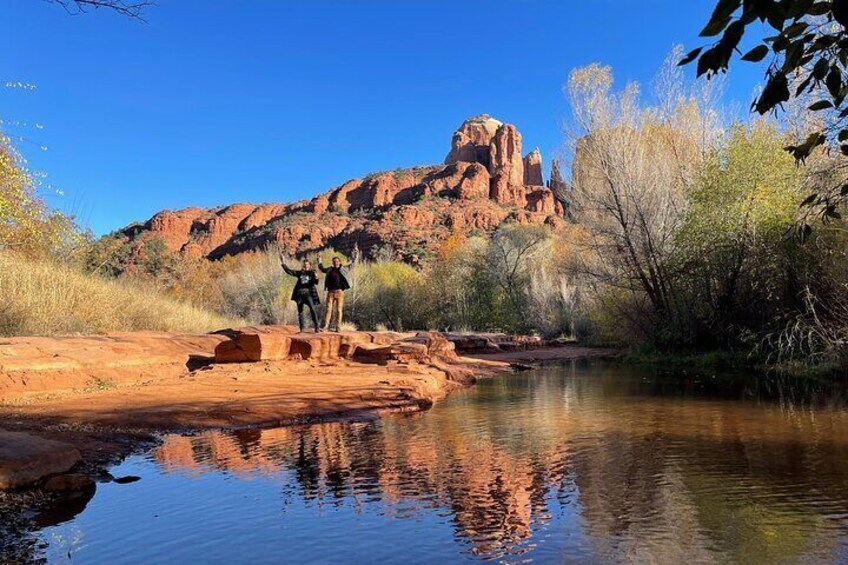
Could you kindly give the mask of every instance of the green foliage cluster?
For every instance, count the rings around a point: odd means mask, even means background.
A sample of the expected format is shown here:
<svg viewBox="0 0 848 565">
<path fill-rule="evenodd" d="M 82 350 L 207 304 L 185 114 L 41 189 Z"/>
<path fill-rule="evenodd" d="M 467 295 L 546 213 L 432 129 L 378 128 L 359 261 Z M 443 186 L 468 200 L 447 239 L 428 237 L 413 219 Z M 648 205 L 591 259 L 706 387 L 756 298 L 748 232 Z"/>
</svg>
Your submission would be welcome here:
<svg viewBox="0 0 848 565">
<path fill-rule="evenodd" d="M 844 156 L 848 154 L 848 39 L 845 31 L 848 24 L 848 0 L 718 0 L 710 20 L 700 34 L 704 37 L 718 37 L 712 45 L 695 49 L 682 59 L 681 64 L 687 64 L 697 60 L 697 76 L 710 76 L 727 70 L 734 55 L 739 52 L 743 61 L 759 63 L 771 55 L 766 71 L 765 84 L 751 108 L 761 115 L 780 108 L 793 98 L 804 100 L 810 111 L 819 113 L 819 119 L 809 124 L 802 140 L 787 142 L 786 149 L 801 162 L 812 155 L 816 148 L 826 144 L 837 147 Z M 819 212 L 823 220 L 839 219 L 848 195 L 848 180 L 844 172 L 831 187 L 809 194 L 804 204 Z M 743 54 L 738 47 L 749 28 L 756 24 L 770 28 L 775 34 L 760 38 L 758 44 Z M 808 236 L 811 230 L 808 224 L 801 223 L 801 235 Z"/>
<path fill-rule="evenodd" d="M 585 232 L 577 262 L 584 314 L 594 339 L 669 352 L 719 349 L 744 352 L 775 364 L 802 363 L 848 367 L 848 230 L 837 213 L 826 226 L 808 231 L 806 241 L 792 236 L 804 218 L 805 195 L 831 182 L 845 158 L 818 149 L 801 165 L 785 148 L 794 132 L 779 122 L 764 118 L 750 124 L 723 124 L 717 117 L 724 113 L 712 96 L 697 96 L 676 71 L 660 71 L 660 105 L 648 106 L 639 100 L 637 86 L 629 85 L 620 94 L 611 91 L 612 77 L 610 69 L 594 65 L 574 72 L 568 86 L 583 134 L 575 140 L 576 156 L 572 193 L 574 220 Z M 815 110 L 805 109 L 799 117 L 808 118 Z"/>
<path fill-rule="evenodd" d="M 810 276 L 815 274 L 815 257 L 785 236 L 796 222 L 798 203 L 802 196 L 803 173 L 782 149 L 785 138 L 770 124 L 760 123 L 750 127 L 736 125 L 725 142 L 712 150 L 702 164 L 698 175 L 687 196 L 688 205 L 670 257 L 675 272 L 676 300 L 674 315 L 686 319 L 673 325 L 681 332 L 677 340 L 706 345 L 738 345 L 740 339 L 774 330 L 789 313 L 797 308 L 797 289 L 810 283 Z"/>
<path fill-rule="evenodd" d="M 467 237 L 456 233 L 445 241 L 436 255 L 427 259 L 420 271 L 408 265 L 391 260 L 360 263 L 353 268 L 356 281 L 360 281 L 360 292 L 350 314 L 355 324 L 364 328 L 468 330 L 543 334 L 548 336 L 571 335 L 576 307 L 575 295 L 571 290 L 570 277 L 562 267 L 561 257 L 556 254 L 557 239 L 547 227 L 506 224 L 489 237 Z"/>
</svg>

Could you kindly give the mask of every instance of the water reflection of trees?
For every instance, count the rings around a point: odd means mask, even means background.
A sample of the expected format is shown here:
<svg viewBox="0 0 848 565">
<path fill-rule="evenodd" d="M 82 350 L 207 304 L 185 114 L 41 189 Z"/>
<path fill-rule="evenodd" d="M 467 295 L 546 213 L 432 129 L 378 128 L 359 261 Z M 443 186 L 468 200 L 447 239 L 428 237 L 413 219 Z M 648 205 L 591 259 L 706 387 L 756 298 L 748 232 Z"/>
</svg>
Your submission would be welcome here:
<svg viewBox="0 0 848 565">
<path fill-rule="evenodd" d="M 546 375 L 503 380 L 452 399 L 450 405 L 423 415 L 388 418 L 381 422 L 337 424 L 169 438 L 154 456 L 164 468 L 184 472 L 223 470 L 248 477 L 257 474 L 284 474 L 287 492 L 309 504 L 380 504 L 383 512 L 400 517 L 414 516 L 427 508 L 448 514 L 459 539 L 475 552 L 490 557 L 521 553 L 534 546 L 533 534 L 558 511 L 578 513 L 590 555 L 603 559 L 672 562 L 723 559 L 753 561 L 845 556 L 845 520 L 837 517 L 848 501 L 848 471 L 842 465 L 848 454 L 848 416 L 845 411 L 822 405 L 816 409 L 798 402 L 736 402 L 678 388 L 658 393 L 650 378 L 626 380 L 612 370 L 594 377 Z"/>
</svg>

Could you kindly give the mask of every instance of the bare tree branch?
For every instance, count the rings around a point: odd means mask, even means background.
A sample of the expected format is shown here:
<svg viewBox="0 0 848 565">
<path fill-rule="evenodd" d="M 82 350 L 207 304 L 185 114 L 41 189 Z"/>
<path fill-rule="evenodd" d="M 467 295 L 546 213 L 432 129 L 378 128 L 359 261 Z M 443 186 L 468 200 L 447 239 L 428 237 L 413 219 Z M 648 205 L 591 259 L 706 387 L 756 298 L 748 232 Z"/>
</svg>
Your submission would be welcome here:
<svg viewBox="0 0 848 565">
<path fill-rule="evenodd" d="M 156 4 L 153 0 L 43 0 L 49 3 L 56 4 L 62 7 L 68 14 L 75 15 L 86 13 L 93 9 L 95 10 L 103 8 L 111 10 L 123 16 L 145 22 L 144 17 L 146 9 Z"/>
</svg>

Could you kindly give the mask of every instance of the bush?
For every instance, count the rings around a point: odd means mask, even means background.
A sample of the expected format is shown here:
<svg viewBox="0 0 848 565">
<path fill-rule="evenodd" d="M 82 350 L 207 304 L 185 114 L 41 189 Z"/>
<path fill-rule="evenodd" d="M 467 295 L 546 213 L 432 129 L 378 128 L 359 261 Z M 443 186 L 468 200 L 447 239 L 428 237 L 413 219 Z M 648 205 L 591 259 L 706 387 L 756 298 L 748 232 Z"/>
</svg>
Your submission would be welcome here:
<svg viewBox="0 0 848 565">
<path fill-rule="evenodd" d="M 226 273 L 220 279 L 218 284 L 223 296 L 224 312 L 259 324 L 283 324 L 296 323 L 296 311 L 294 303 L 290 301 L 290 295 L 294 285 L 294 280 L 282 271 L 278 251 L 274 248 L 268 250 L 244 254 L 230 260 Z"/>
<path fill-rule="evenodd" d="M 401 331 L 405 329 L 426 329 L 428 325 L 425 313 L 427 306 L 420 298 L 423 294 L 424 280 L 420 273 L 408 265 L 395 261 L 374 263 L 361 263 L 356 266 L 355 281 L 356 300 L 351 306 L 356 308 L 351 313 L 353 321 L 357 326 L 364 328 L 375 328 L 380 324 L 393 331 Z"/>
</svg>

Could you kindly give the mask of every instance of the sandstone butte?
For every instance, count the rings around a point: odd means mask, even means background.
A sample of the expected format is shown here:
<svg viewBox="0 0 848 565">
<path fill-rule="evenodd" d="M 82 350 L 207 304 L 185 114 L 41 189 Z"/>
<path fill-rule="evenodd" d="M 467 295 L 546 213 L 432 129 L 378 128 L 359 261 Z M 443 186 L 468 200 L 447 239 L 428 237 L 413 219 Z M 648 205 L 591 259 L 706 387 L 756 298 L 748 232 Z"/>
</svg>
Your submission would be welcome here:
<svg viewBox="0 0 848 565">
<path fill-rule="evenodd" d="M 38 485 L 54 491 L 87 484 L 79 472 L 103 474 L 103 468 L 151 441 L 151 433 L 258 426 L 278 426 L 390 410 L 422 410 L 457 388 L 473 384 L 479 378 L 506 372 L 521 364 L 608 355 L 609 351 L 500 334 L 449 334 L 434 332 L 400 333 L 387 332 L 297 333 L 293 326 L 261 326 L 226 330 L 206 335 L 178 335 L 155 332 L 116 333 L 98 336 L 8 338 L 0 341 L 0 489 Z"/>
<path fill-rule="evenodd" d="M 449 152 L 443 164 L 375 173 L 364 178 L 351 180 L 311 199 L 289 204 L 234 204 L 214 209 L 196 208 L 160 212 L 144 223 L 131 225 L 112 235 L 132 243 L 138 252 L 145 240 L 160 239 L 170 251 L 190 257 L 215 259 L 276 244 L 286 253 L 292 255 L 312 253 L 330 247 L 347 254 L 357 248 L 367 257 L 379 249 L 390 248 L 403 258 L 432 249 L 453 233 L 491 232 L 504 222 L 550 225 L 555 229 L 563 225 L 565 216 L 563 192 L 557 189 L 562 183 L 556 161 L 550 182 L 545 186 L 541 152 L 536 149 L 522 157 L 522 137 L 516 128 L 484 114 L 467 119 L 454 134 Z"/>
</svg>

